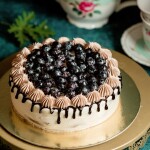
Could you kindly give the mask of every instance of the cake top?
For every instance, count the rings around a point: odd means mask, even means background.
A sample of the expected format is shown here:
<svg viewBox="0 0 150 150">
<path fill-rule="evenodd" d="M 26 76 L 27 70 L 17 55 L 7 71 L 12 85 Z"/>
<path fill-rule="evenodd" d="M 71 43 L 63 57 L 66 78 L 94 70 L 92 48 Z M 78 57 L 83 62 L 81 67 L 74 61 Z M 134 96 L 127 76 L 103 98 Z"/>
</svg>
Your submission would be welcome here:
<svg viewBox="0 0 150 150">
<path fill-rule="evenodd" d="M 15 85 L 20 87 L 21 92 L 27 96 L 31 100 L 36 103 L 40 103 L 44 107 L 51 107 L 66 108 L 71 105 L 78 107 L 82 107 L 86 105 L 90 105 L 92 103 L 97 102 L 101 99 L 111 95 L 114 88 L 121 87 L 119 79 L 120 71 L 118 67 L 118 63 L 116 59 L 112 58 L 112 54 L 110 50 L 102 48 L 98 43 L 94 42 L 86 42 L 80 38 L 75 38 L 71 40 L 65 37 L 62 37 L 57 40 L 50 38 L 46 39 L 43 43 L 36 43 L 27 47 L 23 48 L 17 55 L 15 59 L 13 60 L 11 73 L 10 75 Z"/>
</svg>

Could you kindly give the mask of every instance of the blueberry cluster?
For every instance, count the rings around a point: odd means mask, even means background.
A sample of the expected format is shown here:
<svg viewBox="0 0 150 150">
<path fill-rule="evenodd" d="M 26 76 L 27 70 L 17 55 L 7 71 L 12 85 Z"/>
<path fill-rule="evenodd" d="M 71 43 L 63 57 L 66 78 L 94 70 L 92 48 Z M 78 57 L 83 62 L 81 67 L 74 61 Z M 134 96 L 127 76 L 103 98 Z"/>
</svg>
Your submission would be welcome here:
<svg viewBox="0 0 150 150">
<path fill-rule="evenodd" d="M 98 90 L 99 85 L 103 84 L 108 75 L 107 74 L 107 68 L 105 59 L 101 58 L 100 54 L 96 52 L 91 52 L 93 51 L 89 48 L 85 49 L 81 44 L 77 44 L 73 45 L 71 41 L 62 43 L 62 44 L 56 41 L 51 44 L 47 45 L 43 45 L 41 48 L 32 50 L 32 53 L 27 56 L 27 60 L 24 64 L 25 68 L 25 73 L 27 73 L 30 81 L 33 82 L 33 83 L 36 88 L 40 88 L 46 95 L 49 94 L 54 95 L 52 96 L 57 97 L 62 95 L 66 95 L 70 98 L 71 98 L 78 94 L 82 93 L 83 95 L 87 95 L 90 91 L 97 90 Z"/>
</svg>

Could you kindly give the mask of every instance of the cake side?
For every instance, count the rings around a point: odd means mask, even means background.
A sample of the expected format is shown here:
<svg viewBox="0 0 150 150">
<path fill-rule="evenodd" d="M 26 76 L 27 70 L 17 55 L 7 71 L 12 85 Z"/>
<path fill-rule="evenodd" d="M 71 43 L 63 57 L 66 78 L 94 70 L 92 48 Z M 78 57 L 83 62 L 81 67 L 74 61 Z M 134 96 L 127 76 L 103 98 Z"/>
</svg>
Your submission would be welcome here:
<svg viewBox="0 0 150 150">
<path fill-rule="evenodd" d="M 121 89 L 121 76 L 120 71 L 118 67 L 118 62 L 113 58 L 111 53 L 109 50 L 101 48 L 99 44 L 95 42 L 91 42 L 87 43 L 81 38 L 76 38 L 71 41 L 67 38 L 62 37 L 57 41 L 49 38 L 42 43 L 38 43 L 34 44 L 27 48 L 24 48 L 16 57 L 12 63 L 12 68 L 9 81 L 10 81 L 12 102 L 15 111 L 25 119 L 34 125 L 47 130 L 60 131 L 72 131 L 84 129 L 98 124 L 102 122 L 108 118 L 117 108 L 118 102 Z M 41 84 L 50 84 L 46 87 L 37 87 L 42 83 L 38 82 L 38 86 L 32 81 L 35 81 L 30 78 L 36 78 L 36 72 L 32 70 L 27 69 L 26 65 L 28 61 L 32 67 L 32 62 L 35 59 L 33 54 L 40 55 L 43 49 L 48 52 L 47 45 L 53 47 L 54 43 L 56 45 L 55 50 L 52 55 L 57 57 L 59 56 L 58 60 L 53 59 L 53 63 L 58 66 L 52 71 L 48 73 L 54 78 L 55 86 L 62 87 L 57 90 L 49 91 L 53 87 L 50 87 L 51 82 L 45 82 Z M 62 49 L 57 47 L 63 46 L 70 42 L 67 46 L 72 46 L 75 50 L 69 54 L 71 56 L 68 61 L 60 54 Z M 74 56 L 76 57 L 77 64 L 80 60 L 82 62 L 77 65 L 76 69 L 70 69 L 75 66 L 71 66 L 68 70 L 74 75 L 67 76 L 69 71 L 64 71 L 60 78 L 58 68 L 62 68 L 65 66 L 72 64 Z M 85 73 L 85 70 L 89 77 L 81 82 L 80 76 L 83 77 L 83 73 Z M 71 80 L 68 85 L 64 88 L 58 81 L 62 83 L 66 82 L 67 80 Z M 43 60 L 38 55 L 38 62 L 42 65 L 47 64 L 41 61 Z M 80 55 L 75 52 L 81 50 L 82 46 L 84 50 Z M 89 55 L 94 54 L 95 60 Z M 49 57 L 49 62 L 52 62 L 52 57 Z M 97 67 L 91 69 L 90 66 L 95 66 Z M 52 69 L 51 64 L 47 67 Z M 28 56 L 32 56 L 32 60 L 30 62 L 31 57 Z M 84 68 L 88 66 L 88 68 L 84 70 Z M 45 54 L 41 57 L 46 57 Z M 63 54 L 68 52 L 64 51 Z M 92 81 L 88 82 L 87 79 Z M 58 78 L 54 77 L 58 75 Z M 99 60 L 98 63 L 95 61 Z M 65 57 L 68 55 L 66 53 Z M 61 59 L 63 61 L 58 61 Z M 98 68 L 98 64 L 100 68 L 102 69 Z M 44 74 L 45 78 L 47 76 Z M 88 86 L 88 88 L 84 87 Z"/>
</svg>

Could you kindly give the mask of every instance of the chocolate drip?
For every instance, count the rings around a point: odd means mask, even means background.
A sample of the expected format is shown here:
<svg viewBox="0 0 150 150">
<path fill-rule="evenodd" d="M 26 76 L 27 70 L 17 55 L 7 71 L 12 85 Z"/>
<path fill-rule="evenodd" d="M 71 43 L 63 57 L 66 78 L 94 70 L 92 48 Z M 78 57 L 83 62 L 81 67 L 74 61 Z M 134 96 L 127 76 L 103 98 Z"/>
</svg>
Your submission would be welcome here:
<svg viewBox="0 0 150 150">
<path fill-rule="evenodd" d="M 120 93 L 120 88 L 118 87 L 117 86 L 118 92 L 117 94 L 119 95 Z"/>
<path fill-rule="evenodd" d="M 88 114 L 91 114 L 93 112 L 91 110 L 93 105 L 92 103 L 89 107 L 89 111 Z"/>
<path fill-rule="evenodd" d="M 18 98 L 18 97 L 20 93 L 20 92 L 17 88 L 17 91 L 15 97 L 17 100 Z"/>
<path fill-rule="evenodd" d="M 27 99 L 23 94 L 22 104 L 23 103 L 25 103 Z"/>
<path fill-rule="evenodd" d="M 79 108 L 79 116 L 83 115 L 82 114 L 83 107 L 79 107 L 78 110 Z"/>
<path fill-rule="evenodd" d="M 58 109 L 58 114 L 57 123 L 60 124 L 61 122 L 60 117 L 61 109 Z"/>
<path fill-rule="evenodd" d="M 14 92 L 14 88 L 17 86 L 13 85 L 11 89 L 11 92 Z"/>
<path fill-rule="evenodd" d="M 65 111 L 65 118 L 68 118 L 68 108 L 66 108 Z"/>
<path fill-rule="evenodd" d="M 30 111 L 33 112 L 33 109 L 35 104 L 32 102 L 32 103 Z"/>
<path fill-rule="evenodd" d="M 73 108 L 73 114 L 72 118 L 75 119 L 76 115 L 76 108 Z"/>
<path fill-rule="evenodd" d="M 101 101 L 95 104 L 97 104 L 97 111 L 100 112 L 100 103 Z"/>
<path fill-rule="evenodd" d="M 53 114 L 54 113 L 54 109 L 53 112 L 51 108 L 49 108 L 50 110 L 50 114 Z"/>
<path fill-rule="evenodd" d="M 105 100 L 105 110 L 107 110 L 108 109 L 107 100 Z"/>
<path fill-rule="evenodd" d="M 112 96 L 112 100 L 116 99 L 115 98 L 115 95 L 113 91 Z"/>
</svg>

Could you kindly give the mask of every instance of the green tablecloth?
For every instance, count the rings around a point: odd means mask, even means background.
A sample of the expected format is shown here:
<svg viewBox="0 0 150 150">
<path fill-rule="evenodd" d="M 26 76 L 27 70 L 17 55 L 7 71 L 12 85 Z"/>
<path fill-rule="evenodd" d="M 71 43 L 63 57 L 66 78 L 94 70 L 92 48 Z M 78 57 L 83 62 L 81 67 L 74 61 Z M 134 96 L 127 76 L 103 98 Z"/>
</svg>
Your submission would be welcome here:
<svg viewBox="0 0 150 150">
<path fill-rule="evenodd" d="M 54 37 L 55 38 L 57 38 L 61 36 L 66 36 L 71 38 L 78 37 L 84 38 L 85 40 L 90 41 L 94 41 L 99 42 L 102 46 L 119 52 L 125 54 L 121 47 L 120 40 L 121 36 L 125 29 L 136 23 L 141 22 L 139 9 L 136 7 L 130 7 L 113 14 L 110 18 L 108 24 L 107 23 L 104 27 L 97 29 L 90 30 L 82 29 L 78 28 L 68 22 L 66 18 L 66 14 L 65 13 L 57 2 L 53 0 L 46 1 L 40 0 L 0 0 L 0 22 L 12 22 L 16 16 L 22 13 L 22 11 L 34 11 L 36 14 L 36 21 L 39 22 L 45 19 L 47 20 L 48 24 L 48 25 L 52 27 L 56 33 Z M 18 51 L 20 48 L 15 45 L 14 43 L 14 39 L 10 38 L 8 32 L 7 34 L 4 27 L 0 25 L 0 60 L 1 60 Z M 150 150 L 150 137 L 143 149 L 144 150 Z M 147 71 L 147 72 L 150 76 L 150 68 L 145 66 L 140 65 Z M 3 147 L 0 141 L 0 150 L 2 146 Z"/>
</svg>

